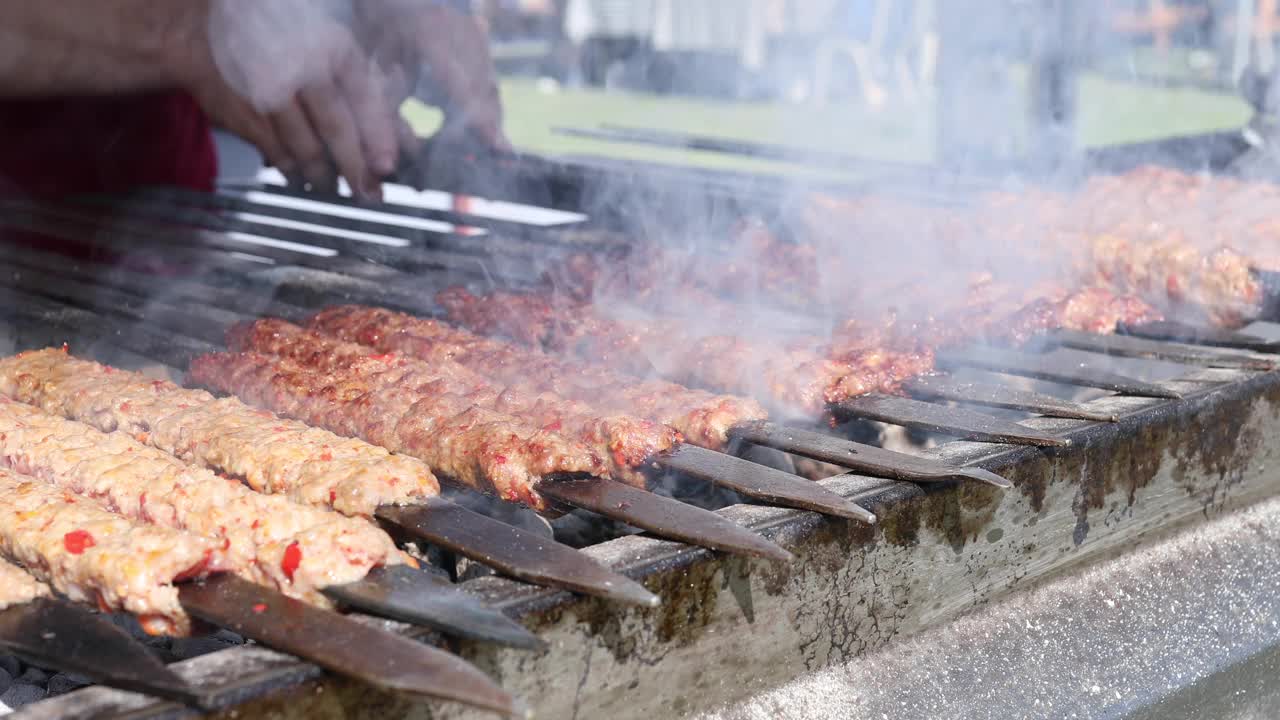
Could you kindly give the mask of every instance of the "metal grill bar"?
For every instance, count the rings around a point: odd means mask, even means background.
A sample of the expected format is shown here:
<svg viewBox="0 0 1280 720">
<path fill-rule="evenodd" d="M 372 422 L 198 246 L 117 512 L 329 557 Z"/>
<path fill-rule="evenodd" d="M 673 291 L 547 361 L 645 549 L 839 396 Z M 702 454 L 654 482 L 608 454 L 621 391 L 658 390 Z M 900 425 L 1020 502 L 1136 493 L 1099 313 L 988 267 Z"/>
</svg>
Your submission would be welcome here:
<svg viewBox="0 0 1280 720">
<path fill-rule="evenodd" d="M 772 447 L 875 476 L 915 482 L 974 480 L 1003 488 L 1012 487 L 1009 481 L 989 471 L 978 468 L 950 467 L 913 456 L 805 430 L 782 427 L 766 421 L 737 427 L 732 430 L 732 435 L 743 440 Z"/>
<path fill-rule="evenodd" d="M 995 384 L 960 380 L 950 376 L 930 375 L 908 380 L 903 385 L 903 389 L 910 394 L 917 397 L 1031 412 L 1047 416 L 1114 423 L 1117 419 L 1115 415 L 1091 409 L 1087 406 L 1062 400 L 1049 395 Z"/>
<path fill-rule="evenodd" d="M 1280 354 L 1280 342 L 1266 340 L 1255 336 L 1214 327 L 1192 325 L 1173 321 L 1161 321 L 1135 325 L 1120 324 L 1117 329 L 1120 333 L 1153 340 L 1161 340 L 1215 346 L 1249 351 L 1267 354 Z"/>
<path fill-rule="evenodd" d="M 1188 364 L 1195 364 L 1210 367 L 1267 370 L 1275 367 L 1275 360 L 1227 353 L 1201 347 L 1176 344 L 1122 335 L 1103 336 L 1068 330 L 1060 330 L 1049 334 L 1044 339 L 1045 344 L 1051 347 L 1055 345 L 1113 356 L 1161 359 Z"/>
<path fill-rule="evenodd" d="M 1048 447 L 1060 447 L 1070 444 L 1069 439 L 1046 434 L 1022 425 L 1001 420 L 992 416 L 963 409 L 938 405 L 905 398 L 881 395 L 866 395 L 838 402 L 832 406 L 833 413 L 844 418 L 861 418 L 922 429 L 971 440 Z"/>
<path fill-rule="evenodd" d="M 814 483 L 784 472 L 729 455 L 686 444 L 654 459 L 660 469 L 678 472 L 771 504 L 805 509 L 873 524 L 875 518 L 871 512 Z"/>
<path fill-rule="evenodd" d="M 989 348 L 970 348 L 963 351 L 942 351 L 936 354 L 939 368 L 950 369 L 969 367 L 994 372 L 1027 377 L 1078 386 L 1098 388 L 1129 395 L 1158 398 L 1175 399 L 1182 397 L 1177 391 L 1122 375 L 1073 363 L 1065 363 L 1050 356 Z"/>
</svg>

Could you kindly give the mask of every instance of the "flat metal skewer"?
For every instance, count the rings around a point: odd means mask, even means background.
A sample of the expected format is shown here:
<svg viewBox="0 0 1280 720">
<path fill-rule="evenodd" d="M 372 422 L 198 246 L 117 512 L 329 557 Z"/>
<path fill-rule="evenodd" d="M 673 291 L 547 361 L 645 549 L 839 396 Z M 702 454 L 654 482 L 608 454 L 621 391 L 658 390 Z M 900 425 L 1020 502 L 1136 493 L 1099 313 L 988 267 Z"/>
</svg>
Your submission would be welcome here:
<svg viewBox="0 0 1280 720">
<path fill-rule="evenodd" d="M 1045 434 L 1024 426 L 972 411 L 903 398 L 881 395 L 866 395 L 841 401 L 830 406 L 836 415 L 845 418 L 856 417 L 932 431 L 967 439 L 988 442 L 1054 447 L 1070 445 L 1070 439 Z"/>
<path fill-rule="evenodd" d="M 1113 413 L 1092 410 L 1083 405 L 1059 399 L 1050 395 L 989 383 L 959 380 L 951 376 L 941 375 L 929 375 L 910 379 L 903 383 L 903 388 L 910 394 L 920 398 L 953 401 L 984 406 L 1033 412 L 1044 416 L 1107 422 L 1116 422 L 1119 418 Z"/>
<path fill-rule="evenodd" d="M 363 580 L 343 585 L 324 588 L 322 593 L 334 601 L 371 614 L 429 627 L 448 635 L 477 641 L 492 642 L 512 647 L 535 650 L 544 649 L 546 644 L 522 626 L 496 610 L 490 608 L 443 577 L 405 565 L 375 568 Z"/>
<path fill-rule="evenodd" d="M 638 583 L 601 565 L 583 553 L 546 537 L 514 527 L 436 497 L 425 504 L 409 506 L 384 505 L 376 511 L 376 519 L 422 539 L 493 568 L 504 575 L 535 584 L 554 587 L 628 603 L 649 606 L 659 605 L 659 598 Z"/>
<path fill-rule="evenodd" d="M 1116 328 L 1121 334 L 1154 340 L 1161 340 L 1236 349 L 1268 354 L 1280 354 L 1280 341 L 1272 341 L 1256 336 L 1215 327 L 1194 325 L 1173 321 L 1158 321 L 1133 325 L 1121 324 Z"/>
<path fill-rule="evenodd" d="M 935 358 L 939 367 L 949 369 L 967 367 L 1073 385 L 1098 388 L 1128 395 L 1179 400 L 1183 396 L 1174 390 L 1126 376 L 1047 356 L 990 348 L 972 348 L 962 351 L 940 351 Z"/>
<path fill-rule="evenodd" d="M 809 480 L 727 454 L 685 444 L 668 453 L 653 459 L 659 468 L 678 472 L 771 504 L 804 509 L 870 523 L 875 523 L 875 515 L 864 508 Z"/>
<path fill-rule="evenodd" d="M 84 675 L 105 685 L 198 706 L 203 704 L 202 696 L 147 649 L 103 616 L 64 600 L 52 598 L 39 598 L 31 602 L 0 611 L 0 646 L 47 667 Z"/>
<path fill-rule="evenodd" d="M 192 616 L 224 628 L 337 673 L 381 688 L 456 701 L 512 716 L 524 715 L 522 705 L 484 674 L 462 659 L 418 641 L 371 627 L 339 614 L 325 611 L 231 575 L 221 575 L 202 581 L 178 585 L 180 603 Z"/>
<path fill-rule="evenodd" d="M 1099 335 L 1071 330 L 1057 330 L 1045 336 L 1044 341 L 1048 347 L 1059 346 L 1114 356 L 1159 359 L 1211 367 L 1269 370 L 1277 366 L 1273 360 L 1226 353 L 1205 348 L 1122 335 Z"/>
<path fill-rule="evenodd" d="M 545 496 L 628 524 L 662 537 L 717 550 L 781 561 L 789 561 L 794 558 L 789 552 L 763 537 L 712 512 L 615 481 L 601 478 L 544 480 L 538 487 L 538 491 Z"/>
<path fill-rule="evenodd" d="M 983 468 L 968 468 L 948 466 L 922 458 L 803 429 L 789 428 L 765 421 L 736 426 L 730 431 L 733 437 L 779 449 L 816 460 L 833 464 L 873 476 L 915 482 L 930 482 L 964 480 L 974 480 L 1002 488 L 1012 488 L 1012 482 Z"/>
</svg>

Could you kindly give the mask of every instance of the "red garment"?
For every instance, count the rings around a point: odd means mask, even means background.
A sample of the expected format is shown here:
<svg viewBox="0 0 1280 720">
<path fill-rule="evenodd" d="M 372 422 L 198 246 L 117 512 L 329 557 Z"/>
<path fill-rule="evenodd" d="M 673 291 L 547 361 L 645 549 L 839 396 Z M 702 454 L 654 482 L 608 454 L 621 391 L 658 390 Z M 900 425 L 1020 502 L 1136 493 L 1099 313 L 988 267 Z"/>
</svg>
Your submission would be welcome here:
<svg viewBox="0 0 1280 720">
<path fill-rule="evenodd" d="M 111 97 L 0 101 L 0 194 L 49 197 L 74 193 L 121 191 L 143 185 L 173 185 L 212 191 L 217 171 L 216 151 L 207 117 L 189 95 L 176 91 Z"/>
</svg>

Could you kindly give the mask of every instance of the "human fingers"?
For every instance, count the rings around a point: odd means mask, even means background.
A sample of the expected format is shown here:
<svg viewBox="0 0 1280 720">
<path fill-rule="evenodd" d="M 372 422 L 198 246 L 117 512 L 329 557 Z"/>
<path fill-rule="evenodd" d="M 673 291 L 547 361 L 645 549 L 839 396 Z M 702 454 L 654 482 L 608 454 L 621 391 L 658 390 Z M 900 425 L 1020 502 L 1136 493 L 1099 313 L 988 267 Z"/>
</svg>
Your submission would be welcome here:
<svg viewBox="0 0 1280 720">
<path fill-rule="evenodd" d="M 362 54 L 353 52 L 338 67 L 335 80 L 337 90 L 341 95 L 357 134 L 365 166 L 373 180 L 389 175 L 395 170 L 398 142 L 396 122 L 399 118 L 398 105 L 389 88 L 389 80 L 376 64 L 365 58 Z"/>
<path fill-rule="evenodd" d="M 285 165 L 292 168 L 294 177 L 300 177 L 316 191 L 336 192 L 336 180 L 330 159 L 320 135 L 313 126 L 311 118 L 303 104 L 300 93 L 270 116 L 273 129 L 283 145 L 287 159 Z"/>
<path fill-rule="evenodd" d="M 274 166 L 285 172 L 290 158 L 285 146 L 268 117 L 255 109 L 252 105 L 218 78 L 210 76 L 207 81 L 191 89 L 192 96 L 213 124 L 242 138 L 257 148 L 268 165 Z"/>
</svg>

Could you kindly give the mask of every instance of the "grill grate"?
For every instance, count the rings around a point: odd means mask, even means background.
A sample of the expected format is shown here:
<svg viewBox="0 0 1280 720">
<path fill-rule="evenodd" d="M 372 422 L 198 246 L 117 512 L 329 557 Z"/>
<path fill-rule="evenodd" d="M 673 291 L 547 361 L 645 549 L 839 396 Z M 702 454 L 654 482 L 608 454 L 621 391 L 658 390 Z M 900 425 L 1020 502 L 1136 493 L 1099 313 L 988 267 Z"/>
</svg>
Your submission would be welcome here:
<svg viewBox="0 0 1280 720">
<path fill-rule="evenodd" d="M 1276 480 L 1254 470 L 1274 452 L 1266 441 L 1239 444 L 1223 436 L 1222 426 L 1265 439 L 1276 421 L 1269 408 L 1280 399 L 1280 376 L 1257 357 L 1227 368 L 1203 368 L 1206 350 L 1184 351 L 1152 340 L 1143 353 L 1166 346 L 1187 371 L 1173 382 L 1147 383 L 1098 371 L 1054 372 L 1052 380 L 1131 393 L 1074 405 L 1091 419 L 1033 418 L 1016 425 L 994 416 L 932 403 L 897 401 L 888 413 L 881 398 L 844 404 L 848 414 L 961 434 L 957 418 L 986 424 L 986 442 L 951 442 L 899 463 L 882 454 L 856 464 L 860 472 L 833 477 L 818 485 L 877 513 L 882 529 L 777 507 L 740 505 L 721 514 L 789 547 L 799 557 L 794 566 L 774 567 L 630 534 L 583 550 L 586 554 L 645 584 L 665 599 L 661 609 L 598 607 L 560 592 L 488 576 L 463 585 L 533 627 L 553 646 L 534 669 L 512 653 L 460 642 L 454 648 L 497 669 L 509 689 L 539 702 L 546 717 L 577 706 L 582 694 L 556 685 L 557 668 L 580 667 L 581 653 L 608 650 L 599 670 L 584 669 L 579 688 L 602 690 L 630 672 L 637 678 L 635 714 L 670 711 L 706 689 L 682 675 L 710 652 L 755 667 L 762 683 L 864 652 L 902 633 L 1004 592 L 1019 581 L 1002 566 L 1062 568 L 1064 551 L 1084 558 L 1130 541 L 1166 520 L 1226 509 L 1276 491 Z M 172 191 L 156 191 L 106 204 L 46 205 L 3 201 L 0 229 L 77 244 L 91 255 L 75 264 L 49 251 L 14 249 L 0 257 L 7 288 L 0 291 L 0 313 L 20 348 L 70 339 L 75 347 L 117 362 L 122 352 L 181 371 L 193 356 L 216 348 L 227 325 L 261 313 L 297 320 L 323 304 L 359 302 L 430 315 L 433 292 L 459 280 L 487 287 L 519 286 L 538 274 L 536 259 L 581 245 L 582 230 L 540 230 L 443 211 L 406 211 L 403 216 L 447 224 L 438 231 L 248 200 L 233 193 L 209 198 Z M 246 646 L 177 664 L 178 673 L 207 692 L 215 706 L 243 705 L 246 713 L 276 706 L 282 692 L 318 677 L 315 668 L 273 652 Z M 91 688 L 32 707 L 39 714 L 94 710 L 107 716 L 170 717 L 177 708 L 103 688 Z M 749 442 L 828 461 L 855 446 L 840 439 L 765 426 L 738 434 Z M 668 462 L 669 468 L 734 486 L 761 466 L 721 455 L 698 463 Z M 226 215 L 230 212 L 323 226 L 407 241 L 398 247 Z M 1018 485 L 1006 494 L 978 483 L 948 481 L 914 484 L 888 478 L 927 479 L 949 466 L 958 475 L 1003 474 Z M 364 688 L 325 685 L 320 695 L 289 710 L 301 714 L 363 696 Z M 163 276 L 129 263 L 132 258 L 205 268 L 201 276 Z M 962 568 L 929 568 L 913 559 L 946 548 L 963 555 Z M 928 602 L 932 584 L 969 583 L 964 601 L 947 594 Z M 744 690 L 740 687 L 707 691 L 698 708 Z M 255 235 L 320 249 L 320 253 L 281 243 L 264 245 L 242 238 Z M 1112 517 L 1111 504 L 1127 493 L 1129 516 Z M 748 631 L 714 638 L 702 634 L 711 625 Z M 1178 481 L 1192 488 L 1175 500 L 1159 496 Z M 774 623 L 804 640 L 782 639 L 760 623 Z M 963 384 L 953 384 L 940 399 L 965 400 Z M 1025 370 L 1007 358 L 986 367 L 1007 372 Z M 995 444 L 1013 438 L 1053 447 Z M 456 231 L 483 226 L 483 236 Z"/>
</svg>

